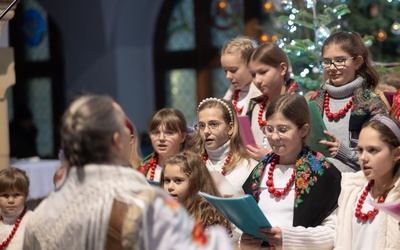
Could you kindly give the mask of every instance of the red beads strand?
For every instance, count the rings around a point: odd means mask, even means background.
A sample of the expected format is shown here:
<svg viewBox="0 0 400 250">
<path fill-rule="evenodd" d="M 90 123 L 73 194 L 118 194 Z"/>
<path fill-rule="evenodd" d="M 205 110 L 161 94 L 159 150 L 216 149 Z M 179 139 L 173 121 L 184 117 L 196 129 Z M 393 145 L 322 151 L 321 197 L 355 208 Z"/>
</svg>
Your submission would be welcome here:
<svg viewBox="0 0 400 250">
<path fill-rule="evenodd" d="M 231 160 L 232 156 L 232 154 L 230 151 L 225 159 L 224 163 L 224 167 L 225 166 L 229 164 Z M 203 161 L 205 164 L 208 158 L 208 154 L 206 153 L 204 153 L 203 157 Z M 221 174 L 225 176 L 226 175 L 226 171 L 223 169 L 222 168 Z"/>
<path fill-rule="evenodd" d="M 14 236 L 26 212 L 26 206 L 24 209 L 17 220 L 16 221 L 12 230 L 10 234 L 7 238 L 7 239 L 2 242 L 0 246 L 0 249 L 5 249 L 7 247 Z M 0 215 L 0 221 L 4 220 L 3 219 L 2 215 L 1 217 Z"/>
<path fill-rule="evenodd" d="M 355 210 L 355 216 L 363 222 L 367 221 L 368 219 L 373 220 L 375 217 L 379 212 L 380 211 L 376 208 L 365 213 L 361 212 L 363 205 L 364 202 L 370 190 L 374 183 L 374 180 L 370 180 L 364 190 L 360 197 Z M 378 203 L 382 203 L 385 201 L 385 197 L 381 196 L 378 200 Z"/>
<path fill-rule="evenodd" d="M 330 112 L 329 103 L 330 96 L 326 91 L 324 98 L 324 107 L 325 113 L 328 119 L 337 121 L 342 118 L 345 117 L 346 113 L 351 109 L 353 102 L 353 97 L 350 98 L 350 99 L 344 108 L 339 110 L 337 113 L 332 113 Z"/>
<path fill-rule="evenodd" d="M 293 172 L 288 182 L 281 192 L 277 190 L 276 189 L 274 185 L 273 174 L 276 165 L 279 161 L 279 156 L 276 155 L 271 161 L 268 173 L 268 181 L 267 179 L 266 184 L 268 187 L 268 191 L 269 193 L 274 195 L 275 198 L 279 198 L 287 194 L 287 193 L 290 189 L 290 188 L 294 183 L 296 173 L 296 169 L 293 169 Z"/>
<path fill-rule="evenodd" d="M 262 127 L 266 126 L 266 120 L 263 120 L 262 118 L 264 109 L 265 109 L 267 101 L 268 101 L 268 96 L 266 95 L 264 95 L 264 99 L 263 100 L 260 104 L 260 106 L 258 114 L 258 123 L 260 127 Z"/>
<path fill-rule="evenodd" d="M 243 110 L 243 107 L 239 108 L 238 106 L 237 108 L 238 97 L 239 99 L 239 94 L 240 90 L 235 90 L 233 97 L 232 103 L 235 108 L 236 112 L 239 114 L 241 114 Z"/>
<path fill-rule="evenodd" d="M 154 180 L 156 168 L 157 167 L 158 159 L 157 157 L 152 157 L 148 162 L 139 169 L 139 172 L 144 173 L 150 168 L 150 180 Z"/>
</svg>

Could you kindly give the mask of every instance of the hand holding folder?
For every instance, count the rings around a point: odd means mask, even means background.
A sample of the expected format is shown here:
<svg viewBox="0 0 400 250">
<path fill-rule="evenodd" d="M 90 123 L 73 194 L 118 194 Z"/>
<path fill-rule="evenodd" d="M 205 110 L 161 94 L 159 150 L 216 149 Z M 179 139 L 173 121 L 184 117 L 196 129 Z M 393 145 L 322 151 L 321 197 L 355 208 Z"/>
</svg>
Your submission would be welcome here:
<svg viewBox="0 0 400 250">
<path fill-rule="evenodd" d="M 210 195 L 203 192 L 199 192 L 199 195 L 205 199 L 221 213 L 230 221 L 234 224 L 241 230 L 245 233 L 251 235 L 255 238 L 260 239 L 267 241 L 265 237 L 258 232 L 258 229 L 263 228 L 273 228 L 265 216 L 252 196 L 246 195 L 242 197 L 228 198 L 223 198 Z"/>
</svg>

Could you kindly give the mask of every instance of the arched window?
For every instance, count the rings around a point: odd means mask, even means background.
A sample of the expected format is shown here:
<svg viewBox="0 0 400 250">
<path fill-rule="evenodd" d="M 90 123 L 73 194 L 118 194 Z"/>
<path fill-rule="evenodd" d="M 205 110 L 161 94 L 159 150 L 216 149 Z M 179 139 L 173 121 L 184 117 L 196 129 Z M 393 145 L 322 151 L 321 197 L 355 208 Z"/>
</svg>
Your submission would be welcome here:
<svg viewBox="0 0 400 250">
<path fill-rule="evenodd" d="M 17 6 L 14 17 L 10 22 L 9 36 L 10 40 L 10 45 L 14 50 L 16 83 L 8 92 L 9 108 L 9 117 L 11 122 L 10 131 L 10 151 L 12 157 L 23 157 L 32 156 L 31 147 L 35 147 L 36 155 L 43 157 L 56 157 L 59 147 L 59 130 L 58 125 L 65 105 L 64 94 L 64 80 L 61 51 L 59 47 L 61 43 L 56 29 L 46 10 L 36 0 L 21 0 Z M 18 125 L 19 123 L 29 124 L 30 129 L 22 133 Z M 31 143 L 27 143 L 30 139 Z"/>
<path fill-rule="evenodd" d="M 154 43 L 154 50 L 156 102 L 157 109 L 165 107 L 172 107 L 180 109 L 185 115 L 189 125 L 194 121 L 198 102 L 207 97 L 222 97 L 230 85 L 225 78 L 224 73 L 220 66 L 220 57 L 219 52 L 223 44 L 230 39 L 239 35 L 246 35 L 257 38 L 261 32 L 255 29 L 261 13 L 261 2 L 257 0 L 228 0 L 224 1 L 216 0 L 180 0 L 178 1 L 164 1 L 158 20 Z"/>
</svg>

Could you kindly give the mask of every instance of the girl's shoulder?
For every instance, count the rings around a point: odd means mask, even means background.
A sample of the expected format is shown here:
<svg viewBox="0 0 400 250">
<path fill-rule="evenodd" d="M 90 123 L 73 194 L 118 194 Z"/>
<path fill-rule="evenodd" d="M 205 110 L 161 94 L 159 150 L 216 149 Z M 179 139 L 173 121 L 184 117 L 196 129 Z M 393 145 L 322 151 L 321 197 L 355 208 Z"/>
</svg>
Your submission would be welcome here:
<svg viewBox="0 0 400 250">
<path fill-rule="evenodd" d="M 380 113 L 384 114 L 388 114 L 388 106 L 381 97 L 380 94 L 373 89 L 371 88 L 367 88 L 364 83 L 363 85 L 355 89 L 353 96 L 353 113 L 356 113 L 354 114 L 360 113 L 360 109 L 367 110 L 369 110 L 372 115 L 374 115 Z"/>
</svg>

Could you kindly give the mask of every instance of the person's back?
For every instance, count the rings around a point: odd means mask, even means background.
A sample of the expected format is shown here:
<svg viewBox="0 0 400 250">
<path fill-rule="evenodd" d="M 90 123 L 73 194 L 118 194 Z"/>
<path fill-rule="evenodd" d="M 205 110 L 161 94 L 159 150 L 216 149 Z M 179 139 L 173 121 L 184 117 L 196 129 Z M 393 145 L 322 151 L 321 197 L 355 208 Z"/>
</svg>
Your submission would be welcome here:
<svg viewBox="0 0 400 250">
<path fill-rule="evenodd" d="M 203 233 L 202 228 L 190 219 L 185 209 L 172 199 L 160 189 L 150 186 L 143 175 L 129 167 L 130 147 L 129 149 L 130 134 L 125 125 L 125 116 L 121 108 L 108 97 L 100 96 L 84 96 L 74 101 L 64 115 L 61 130 L 62 146 L 70 167 L 64 182 L 39 205 L 26 228 L 24 243 L 24 249 L 166 249 L 184 247 L 190 249 L 214 249 L 231 248 L 229 239 L 223 229 L 216 229 L 210 239 Z"/>
</svg>

